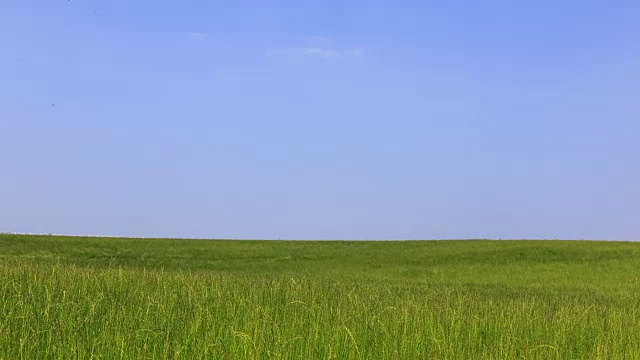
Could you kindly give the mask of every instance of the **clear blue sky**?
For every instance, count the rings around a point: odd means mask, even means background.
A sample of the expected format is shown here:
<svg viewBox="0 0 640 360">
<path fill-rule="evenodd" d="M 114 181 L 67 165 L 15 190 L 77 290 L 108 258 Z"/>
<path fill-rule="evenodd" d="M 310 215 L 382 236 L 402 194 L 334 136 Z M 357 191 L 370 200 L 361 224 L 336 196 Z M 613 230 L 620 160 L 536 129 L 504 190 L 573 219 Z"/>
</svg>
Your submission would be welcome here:
<svg viewBox="0 0 640 360">
<path fill-rule="evenodd" d="M 640 3 L 636 1 L 254 1 L 4 0 L 0 14 L 0 231 L 183 237 L 317 239 L 548 238 L 640 240 Z"/>
</svg>

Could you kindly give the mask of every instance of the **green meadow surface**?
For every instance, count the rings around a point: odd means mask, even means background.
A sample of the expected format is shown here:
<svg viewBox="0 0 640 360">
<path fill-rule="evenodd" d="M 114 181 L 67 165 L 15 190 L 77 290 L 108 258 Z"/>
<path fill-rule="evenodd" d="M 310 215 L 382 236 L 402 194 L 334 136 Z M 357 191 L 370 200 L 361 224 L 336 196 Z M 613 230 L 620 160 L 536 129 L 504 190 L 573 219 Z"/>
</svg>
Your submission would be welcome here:
<svg viewBox="0 0 640 360">
<path fill-rule="evenodd" d="M 426 359 L 640 359 L 640 243 L 581 241 L 423 241 L 373 242 L 330 241 L 248 241 L 91 238 L 0 234 L 0 359 Z"/>
</svg>

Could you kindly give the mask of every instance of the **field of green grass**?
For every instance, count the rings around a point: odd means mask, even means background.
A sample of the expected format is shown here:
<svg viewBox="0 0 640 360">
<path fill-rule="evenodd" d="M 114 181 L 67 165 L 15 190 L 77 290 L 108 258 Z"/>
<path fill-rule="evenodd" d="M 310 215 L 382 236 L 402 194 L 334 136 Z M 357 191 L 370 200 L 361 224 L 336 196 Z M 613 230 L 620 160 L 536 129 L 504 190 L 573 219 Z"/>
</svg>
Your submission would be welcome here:
<svg viewBox="0 0 640 360">
<path fill-rule="evenodd" d="M 428 359 L 640 359 L 640 243 L 555 241 L 441 241 L 363 242 L 228 241 L 90 238 L 13 235 L 0 235 L 0 359 Z"/>
</svg>

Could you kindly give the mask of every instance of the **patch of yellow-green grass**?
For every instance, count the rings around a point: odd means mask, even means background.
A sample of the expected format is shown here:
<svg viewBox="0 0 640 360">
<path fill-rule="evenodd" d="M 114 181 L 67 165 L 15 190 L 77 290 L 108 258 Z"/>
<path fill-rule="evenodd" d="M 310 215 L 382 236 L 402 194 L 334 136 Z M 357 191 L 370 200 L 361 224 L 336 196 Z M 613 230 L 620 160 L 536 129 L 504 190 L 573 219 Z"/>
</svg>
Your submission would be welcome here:
<svg viewBox="0 0 640 360">
<path fill-rule="evenodd" d="M 557 359 L 640 358 L 640 243 L 551 241 L 316 242 L 151 240 L 0 235 L 0 359 L 94 358 L 111 359 L 171 358 L 292 359 L 414 359 L 418 358 Z"/>
</svg>

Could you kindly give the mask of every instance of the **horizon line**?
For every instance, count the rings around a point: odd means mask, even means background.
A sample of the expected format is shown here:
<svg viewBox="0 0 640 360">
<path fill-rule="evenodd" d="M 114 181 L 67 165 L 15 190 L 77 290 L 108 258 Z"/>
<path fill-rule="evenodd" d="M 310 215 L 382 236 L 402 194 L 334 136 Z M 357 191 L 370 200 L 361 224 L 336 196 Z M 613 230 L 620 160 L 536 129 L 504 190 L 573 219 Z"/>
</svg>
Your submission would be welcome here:
<svg viewBox="0 0 640 360">
<path fill-rule="evenodd" d="M 196 240 L 229 241 L 326 241 L 357 241 L 355 242 L 380 241 L 592 241 L 615 242 L 638 242 L 639 240 L 601 239 L 572 239 L 550 238 L 463 238 L 404 239 L 402 238 L 360 239 L 312 239 L 272 238 L 226 238 L 204 237 L 176 237 L 154 236 L 107 235 L 85 234 L 49 233 L 43 232 L 20 232 L 0 231 L 0 235 L 44 236 L 59 237 L 74 237 L 124 239 L 147 239 L 170 240 Z"/>
</svg>

